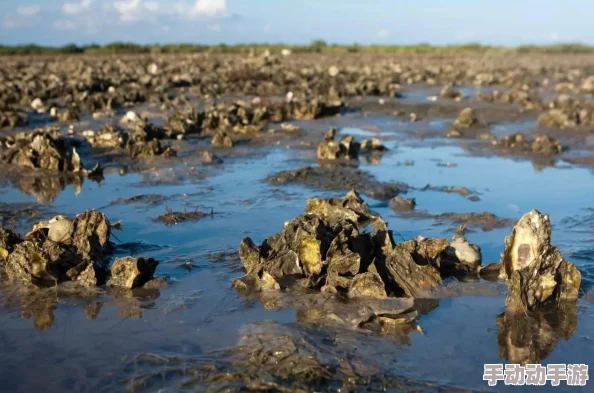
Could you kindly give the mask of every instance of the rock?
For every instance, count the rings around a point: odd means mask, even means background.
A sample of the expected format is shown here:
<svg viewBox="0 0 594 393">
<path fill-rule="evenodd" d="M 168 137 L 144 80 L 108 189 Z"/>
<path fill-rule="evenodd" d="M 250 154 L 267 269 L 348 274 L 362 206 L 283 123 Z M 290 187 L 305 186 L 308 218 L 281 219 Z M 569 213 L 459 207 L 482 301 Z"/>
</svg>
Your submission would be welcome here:
<svg viewBox="0 0 594 393">
<path fill-rule="evenodd" d="M 290 123 L 282 123 L 281 125 L 281 129 L 284 131 L 292 132 L 296 132 L 300 130 L 300 127 L 294 124 Z"/>
<path fill-rule="evenodd" d="M 297 290 L 315 290 L 330 294 L 340 294 L 349 298 L 362 297 L 381 299 L 388 297 L 410 297 L 427 295 L 435 287 L 441 284 L 439 269 L 440 257 L 450 243 L 444 239 L 423 239 L 396 244 L 383 219 L 372 212 L 356 191 L 352 190 L 344 198 L 312 199 L 307 201 L 305 214 L 286 222 L 281 233 L 268 237 L 259 248 L 248 238 L 244 239 L 240 246 L 239 254 L 247 275 L 233 283 L 234 288 L 243 291 L 285 288 L 298 288 Z M 267 272 L 275 281 L 262 282 Z M 368 233 L 367 228 L 373 225 L 373 233 Z M 460 245 L 460 256 L 465 251 Z M 471 263 L 469 257 L 464 262 Z"/>
<path fill-rule="evenodd" d="M 208 151 L 202 151 L 200 154 L 202 158 L 202 162 L 205 164 L 219 164 L 223 163 L 223 160 L 219 157 L 212 153 Z"/>
<path fill-rule="evenodd" d="M 232 148 L 234 144 L 233 145 L 233 141 L 224 131 L 220 131 L 216 133 L 215 134 L 211 140 L 211 144 L 216 147 L 225 148 Z"/>
<path fill-rule="evenodd" d="M 480 246 L 470 244 L 463 235 L 454 235 L 452 240 L 442 253 L 441 258 L 440 271 L 442 275 L 456 275 L 456 276 L 472 274 L 476 273 L 482 261 Z"/>
<path fill-rule="evenodd" d="M 563 148 L 557 139 L 555 138 L 544 135 L 539 135 L 533 140 L 528 140 L 524 134 L 516 133 L 517 134 L 507 135 L 500 140 L 493 143 L 497 149 L 506 154 L 530 154 L 545 155 L 547 156 L 561 154 L 563 150 Z"/>
<path fill-rule="evenodd" d="M 461 263 L 474 269 L 475 269 L 481 264 L 482 260 L 481 252 L 480 248 L 476 245 L 471 245 L 463 236 L 455 235 L 450 243 L 449 247 L 445 251 L 447 255 L 455 258 Z"/>
<path fill-rule="evenodd" d="M 501 268 L 501 264 L 499 263 L 491 263 L 487 265 L 479 267 L 478 271 L 480 278 L 484 279 L 488 281 L 498 281 L 499 277 L 498 278 Z"/>
<path fill-rule="evenodd" d="M 189 113 L 178 112 L 167 118 L 166 132 L 169 137 L 175 137 L 201 133 L 201 124 L 206 114 L 193 111 Z"/>
<path fill-rule="evenodd" d="M 107 283 L 108 286 L 111 286 L 131 289 L 140 287 L 152 279 L 157 266 L 159 263 L 152 258 L 139 258 L 127 257 L 125 258 L 120 258 L 115 260 L 110 270 L 110 277 Z"/>
<path fill-rule="evenodd" d="M 47 111 L 47 108 L 46 108 L 44 103 L 43 102 L 40 98 L 35 98 L 31 103 L 31 105 L 30 105 L 32 109 L 39 113 L 43 113 Z"/>
<path fill-rule="evenodd" d="M 350 298 L 363 297 L 381 299 L 387 298 L 385 286 L 379 274 L 371 272 L 357 274 L 353 280 L 348 292 L 348 297 Z"/>
<path fill-rule="evenodd" d="M 71 140 L 59 136 L 59 129 L 55 128 L 49 128 L 47 129 L 40 129 L 30 133 L 21 133 L 16 135 L 12 141 L 5 140 L 5 144 L 10 143 L 10 147 L 1 155 L 1 161 L 10 164 L 37 169 L 41 169 L 59 172 L 71 172 L 84 173 L 82 164 Z"/>
<path fill-rule="evenodd" d="M 77 109 L 73 107 L 69 107 L 60 111 L 56 108 L 54 106 L 50 112 L 51 117 L 60 122 L 67 123 L 71 123 L 80 120 Z"/>
<path fill-rule="evenodd" d="M 141 120 L 141 116 L 139 116 L 136 112 L 132 111 L 128 111 L 120 120 L 120 123 L 127 125 L 132 125 Z"/>
<path fill-rule="evenodd" d="M 454 127 L 458 129 L 466 129 L 476 127 L 481 125 L 474 112 L 473 108 L 466 108 L 461 111 L 459 115 L 456 119 L 454 123 Z"/>
<path fill-rule="evenodd" d="M 576 102 L 573 97 L 572 97 L 567 94 L 559 94 L 552 105 L 555 107 L 570 110 L 575 103 Z"/>
<path fill-rule="evenodd" d="M 452 138 L 458 138 L 462 137 L 462 133 L 458 130 L 454 129 L 450 129 L 445 135 L 445 137 Z"/>
<path fill-rule="evenodd" d="M 562 300 L 567 301 L 575 301 L 578 295 L 581 281 L 581 274 L 574 265 L 564 259 L 558 249 L 550 244 L 551 234 L 551 224 L 547 215 L 542 214 L 535 209 L 523 216 L 513 229 L 511 235 L 505 238 L 505 249 L 501 256 L 501 265 L 500 277 L 506 280 L 508 287 L 508 293 L 506 299 L 506 306 L 508 310 L 523 312 L 549 308 L 557 308 Z"/>
<path fill-rule="evenodd" d="M 415 262 L 410 252 L 402 245 L 396 245 L 391 252 L 387 255 L 385 260 L 380 262 L 377 266 L 380 273 L 384 275 L 393 284 L 386 287 L 392 291 L 407 297 L 416 297 L 424 294 L 435 287 L 441 285 L 442 281 L 438 270 L 433 266 L 429 264 L 425 265 L 420 265 Z"/>
<path fill-rule="evenodd" d="M 337 132 L 336 128 L 331 128 L 325 135 L 323 141 L 318 145 L 317 154 L 318 159 L 325 160 L 348 159 L 358 159 L 358 155 L 360 147 L 359 143 L 356 142 L 352 136 L 346 136 L 338 143 L 335 142 L 336 132 Z"/>
<path fill-rule="evenodd" d="M 340 144 L 340 149 L 343 153 L 346 158 L 351 159 L 357 159 L 359 152 L 360 148 L 360 144 L 354 140 L 353 136 L 346 136 L 341 139 Z"/>
<path fill-rule="evenodd" d="M 594 94 L 594 76 L 589 76 L 582 81 L 581 88 L 582 92 L 589 94 Z"/>
<path fill-rule="evenodd" d="M 561 154 L 563 150 L 562 146 L 557 139 L 545 135 L 541 135 L 536 137 L 532 143 L 531 148 L 532 152 L 536 154 L 549 155 L 554 155 Z"/>
<path fill-rule="evenodd" d="M 0 107 L 0 128 L 6 127 L 13 128 L 21 126 L 26 126 L 28 123 L 28 117 L 26 113 L 20 111 L 6 110 L 2 110 Z"/>
<path fill-rule="evenodd" d="M 476 129 L 484 128 L 486 125 L 479 121 L 472 108 L 464 108 L 454 122 L 453 128 L 444 135 L 447 137 L 454 138 L 458 138 L 462 137 L 467 138 L 469 137 L 484 140 L 490 140 L 494 138 L 492 134 L 487 130 L 481 131 Z"/>
<path fill-rule="evenodd" d="M 109 224 L 102 214 L 91 211 L 79 215 L 73 221 L 61 216 L 56 217 L 48 222 L 37 224 L 27 236 L 21 247 L 14 250 L 9 256 L 6 263 L 6 271 L 9 280 L 29 283 L 40 287 L 53 286 L 68 281 L 76 281 L 85 286 L 95 286 L 103 282 L 104 274 L 106 268 L 104 258 L 109 250 Z"/>
<path fill-rule="evenodd" d="M 574 117 L 573 119 L 570 114 L 561 109 L 552 109 L 547 112 L 540 115 L 537 121 L 537 125 L 540 127 L 555 128 L 559 128 L 563 129 L 568 128 L 574 128 L 577 124 Z"/>
<path fill-rule="evenodd" d="M 0 262 L 6 260 L 9 254 L 13 252 L 16 246 L 23 241 L 19 235 L 8 229 L 0 228 Z"/>
<path fill-rule="evenodd" d="M 336 77 L 340 72 L 340 70 L 335 66 L 331 66 L 328 70 L 328 72 L 329 76 L 334 77 Z"/>
<path fill-rule="evenodd" d="M 72 281 L 75 281 L 84 287 L 90 288 L 98 286 L 99 281 L 103 278 L 104 272 L 99 270 L 93 262 L 89 261 L 83 261 L 83 262 L 67 271 L 66 274 Z"/>
<path fill-rule="evenodd" d="M 128 134 L 128 140 L 126 146 L 131 158 L 145 158 L 163 155 L 167 157 L 174 156 L 177 154 L 175 150 L 170 147 L 163 148 L 159 139 L 162 139 L 165 135 L 165 130 L 152 124 L 145 119 L 140 118 L 136 115 L 129 115 L 134 112 L 129 112 L 128 117 L 136 119 L 134 121 L 129 123 L 133 128 Z"/>
<path fill-rule="evenodd" d="M 31 241 L 24 241 L 16 246 L 13 251 L 8 257 L 5 266 L 5 272 L 9 281 L 21 282 L 27 284 L 31 284 L 42 287 L 47 287 L 57 285 L 57 278 L 51 270 L 50 261 L 48 256 L 41 248 Z"/>
<path fill-rule="evenodd" d="M 387 150 L 388 150 L 380 141 L 380 140 L 376 138 L 372 138 L 370 139 L 366 139 L 361 142 L 361 144 L 360 149 L 364 151 L 371 152 L 383 152 Z"/>
<path fill-rule="evenodd" d="M 339 157 L 340 151 L 340 145 L 334 141 L 337 132 L 336 128 L 331 128 L 325 135 L 323 141 L 318 145 L 317 152 L 317 157 L 320 159 L 335 159 Z"/>
<path fill-rule="evenodd" d="M 279 248 L 279 251 L 267 257 L 262 264 L 260 270 L 268 272 L 272 276 L 279 279 L 287 277 L 292 278 L 302 278 L 304 274 L 303 269 L 299 262 L 299 256 L 294 250 L 287 247 Z"/>
<path fill-rule="evenodd" d="M 280 285 L 273 276 L 264 270 L 261 270 L 260 272 L 247 275 L 243 277 L 233 281 L 232 287 L 240 291 L 246 292 L 253 291 L 259 292 L 274 291 L 278 291 L 281 289 Z"/>
<path fill-rule="evenodd" d="M 577 91 L 576 87 L 573 83 L 565 82 L 560 82 L 555 85 L 555 93 L 559 94 L 562 93 L 573 93 Z"/>
<path fill-rule="evenodd" d="M 399 211 L 409 211 L 414 209 L 416 205 L 416 202 L 414 198 L 406 198 L 398 196 L 396 196 L 390 200 L 388 204 L 388 205 L 392 210 Z"/>
<path fill-rule="evenodd" d="M 144 158 L 157 156 L 162 155 L 164 151 L 160 142 L 156 139 L 147 142 L 141 141 L 129 141 L 127 146 L 129 154 L 131 158 Z"/>
<path fill-rule="evenodd" d="M 111 225 L 104 214 L 93 210 L 89 210 L 76 216 L 72 223 L 72 244 L 77 250 L 78 254 L 89 260 L 96 261 L 101 259 L 110 251 L 111 247 L 109 240 L 111 233 Z"/>
<path fill-rule="evenodd" d="M 368 222 L 373 217 L 367 206 L 356 190 L 350 190 L 344 198 L 338 198 L 320 199 L 316 198 L 308 199 L 306 203 L 305 214 L 316 214 L 331 225 L 335 225 L 345 220 L 349 220 L 355 223 L 359 223 Z"/>
<path fill-rule="evenodd" d="M 105 125 L 101 127 L 98 133 L 91 133 L 86 136 L 87 141 L 94 147 L 101 148 L 120 148 L 125 147 L 127 143 L 128 135 L 123 131 L 119 127 L 110 125 Z"/>
<path fill-rule="evenodd" d="M 147 68 L 148 73 L 152 75 L 157 75 L 159 71 L 159 68 L 157 64 L 153 63 L 151 63 Z"/>
<path fill-rule="evenodd" d="M 260 250 L 253 242 L 248 236 L 241 241 L 239 252 L 239 255 L 242 263 L 245 269 L 248 274 L 255 270 L 259 266 L 260 262 Z"/>
<path fill-rule="evenodd" d="M 434 266 L 435 268 L 440 269 L 441 265 L 442 256 L 447 248 L 449 247 L 449 241 L 446 239 L 441 239 L 437 238 L 433 239 L 420 236 L 416 238 L 399 244 L 403 247 L 410 253 L 416 263 L 423 266 L 428 265 Z"/>
<path fill-rule="evenodd" d="M 352 226 L 345 226 L 340 232 L 332 241 L 326 255 L 326 259 L 328 267 L 328 281 L 338 281 L 343 288 L 348 290 L 348 285 L 342 285 L 342 283 L 349 282 L 361 270 L 361 261 L 364 256 L 354 250 L 354 244 L 353 240 L 359 236 L 358 232 L 356 228 Z"/>
<path fill-rule="evenodd" d="M 188 221 L 196 221 L 204 218 L 210 216 L 212 217 L 214 213 L 213 212 L 209 213 L 196 210 L 192 211 L 176 212 L 171 209 L 167 208 L 165 213 L 159 216 L 154 220 L 162 222 L 166 225 L 176 225 L 183 222 Z"/>
<path fill-rule="evenodd" d="M 440 96 L 444 98 L 453 99 L 459 99 L 462 97 L 462 93 L 460 91 L 456 90 L 452 84 L 448 84 L 443 87 L 440 93 Z"/>
</svg>

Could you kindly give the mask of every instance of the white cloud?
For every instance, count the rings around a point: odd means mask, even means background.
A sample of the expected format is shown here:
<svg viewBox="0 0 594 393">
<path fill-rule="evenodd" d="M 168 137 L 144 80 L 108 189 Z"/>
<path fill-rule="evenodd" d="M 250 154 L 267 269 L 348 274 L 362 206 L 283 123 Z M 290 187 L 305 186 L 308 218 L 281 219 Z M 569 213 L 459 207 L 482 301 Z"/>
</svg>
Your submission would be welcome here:
<svg viewBox="0 0 594 393">
<path fill-rule="evenodd" d="M 155 1 L 148 1 L 144 3 L 144 6 L 148 11 L 153 12 L 158 12 L 159 10 L 159 3 Z"/>
<path fill-rule="evenodd" d="M 140 0 L 122 0 L 120 1 L 113 2 L 113 6 L 120 15 L 120 20 L 124 22 L 129 22 L 138 20 L 138 13 L 140 5 Z"/>
<path fill-rule="evenodd" d="M 27 6 L 21 7 L 17 9 L 17 14 L 25 17 L 34 16 L 38 15 L 41 9 L 41 7 L 37 5 L 33 5 L 35 6 Z"/>
<path fill-rule="evenodd" d="M 8 17 L 6 17 L 3 19 L 2 26 L 4 29 L 13 29 L 19 26 L 18 25 L 13 20 Z"/>
<path fill-rule="evenodd" d="M 93 0 L 60 0 L 53 11 L 48 9 L 43 1 L 20 0 L 20 5 L 7 15 L 0 15 L 0 28 L 9 29 L 31 28 L 38 25 L 46 17 L 45 12 L 51 17 L 47 24 L 47 29 L 55 31 L 76 31 L 82 34 L 95 34 L 108 27 L 114 28 L 124 28 L 126 24 L 131 26 L 139 22 L 146 23 L 163 32 L 173 32 L 178 24 L 194 25 L 196 19 L 204 19 L 204 24 L 200 24 L 203 31 L 218 32 L 225 30 L 227 25 L 224 18 L 230 17 L 227 0 L 105 0 L 101 1 Z M 271 25 L 267 23 L 261 27 L 266 31 L 272 31 Z"/>
<path fill-rule="evenodd" d="M 191 16 L 207 16 L 209 17 L 225 15 L 227 13 L 227 9 L 226 0 L 197 0 L 191 11 Z"/>
<path fill-rule="evenodd" d="M 386 38 L 390 36 L 390 31 L 388 29 L 384 28 L 378 32 L 378 37 L 382 38 Z"/>
<path fill-rule="evenodd" d="M 63 13 L 67 14 L 68 15 L 77 15 L 89 10 L 94 0 L 82 0 L 78 3 L 75 2 L 69 3 L 68 2 L 63 4 L 62 9 Z"/>
<path fill-rule="evenodd" d="M 41 7 L 37 5 L 27 6 L 20 7 L 14 12 L 3 16 L 2 23 L 2 27 L 6 29 L 27 28 L 33 27 L 40 22 L 40 17 Z"/>
<path fill-rule="evenodd" d="M 558 33 L 554 32 L 550 33 L 549 37 L 551 41 L 559 41 L 560 38 Z"/>
<path fill-rule="evenodd" d="M 65 31 L 69 31 L 77 29 L 75 23 L 69 20 L 55 20 L 52 25 L 55 30 Z"/>
<path fill-rule="evenodd" d="M 269 23 L 268 23 L 263 26 L 263 30 L 264 32 L 268 32 L 272 31 L 272 25 Z"/>
<path fill-rule="evenodd" d="M 189 11 L 187 6 L 184 11 L 178 10 L 176 5 L 172 10 L 168 8 L 161 8 L 161 4 L 156 1 L 126 0 L 118 0 L 113 3 L 113 7 L 119 15 L 120 21 L 125 22 L 147 21 L 158 22 L 158 16 L 167 16 L 176 14 L 183 15 Z"/>
</svg>

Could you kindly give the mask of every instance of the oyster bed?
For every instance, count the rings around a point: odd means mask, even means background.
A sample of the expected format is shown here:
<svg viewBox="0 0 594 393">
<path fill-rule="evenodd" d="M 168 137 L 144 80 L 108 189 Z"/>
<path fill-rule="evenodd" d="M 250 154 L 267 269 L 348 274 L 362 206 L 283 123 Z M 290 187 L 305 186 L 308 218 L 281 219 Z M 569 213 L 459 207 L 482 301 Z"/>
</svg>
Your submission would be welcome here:
<svg viewBox="0 0 594 393">
<path fill-rule="evenodd" d="M 191 55 L 3 57 L 0 78 L 0 265 L 2 269 L 0 292 L 0 378 L 10 391 L 389 391 L 484 391 L 483 363 L 592 363 L 594 328 L 591 305 L 594 270 L 592 183 L 593 56 L 532 54 L 486 59 L 474 53 L 396 54 Z M 544 278 L 531 281 L 513 271 L 528 259 L 522 245 L 534 222 L 542 222 L 535 247 L 543 256 L 536 265 Z M 564 385 L 541 390 L 576 391 Z"/>
</svg>

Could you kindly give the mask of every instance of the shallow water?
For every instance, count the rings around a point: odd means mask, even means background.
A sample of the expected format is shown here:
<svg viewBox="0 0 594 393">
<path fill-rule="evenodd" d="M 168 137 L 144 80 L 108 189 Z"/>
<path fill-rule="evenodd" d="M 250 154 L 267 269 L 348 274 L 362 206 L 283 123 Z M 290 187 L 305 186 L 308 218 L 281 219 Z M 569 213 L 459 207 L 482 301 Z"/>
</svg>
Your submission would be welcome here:
<svg viewBox="0 0 594 393">
<path fill-rule="evenodd" d="M 229 287 L 232 279 L 242 276 L 236 250 L 242 237 L 249 236 L 257 243 L 281 229 L 284 222 L 303 212 L 306 197 L 342 194 L 294 186 L 273 186 L 263 179 L 281 170 L 313 165 L 311 151 L 281 148 L 259 148 L 244 157 L 228 158 L 222 168 L 206 168 L 207 178 L 187 179 L 175 169 L 160 168 L 157 183 L 153 174 L 107 174 L 102 184 L 85 181 L 78 195 L 73 186 L 66 186 L 52 202 L 39 206 L 45 218 L 57 213 L 74 215 L 89 208 L 101 209 L 113 222 L 122 220 L 123 232 L 117 232 L 118 255 L 153 256 L 161 262 L 156 274 L 170 276 L 173 284 L 151 296 L 118 298 L 104 293 L 88 299 L 59 297 L 47 291 L 44 302 L 14 302 L 3 292 L 0 315 L 0 377 L 3 391 L 56 391 L 104 392 L 124 389 L 120 381 L 135 377 L 138 369 L 128 367 L 132 358 L 143 353 L 190 358 L 237 345 L 245 329 L 265 321 L 297 329 L 306 329 L 295 310 L 266 309 L 259 301 L 244 299 Z M 591 197 L 594 193 L 594 177 L 591 170 L 563 165 L 536 169 L 530 161 L 468 155 L 462 148 L 430 140 L 407 142 L 397 121 L 381 124 L 380 136 L 390 149 L 375 166 L 361 161 L 360 167 L 383 181 L 403 181 L 416 188 L 405 196 L 416 198 L 417 208 L 432 213 L 489 211 L 503 218 L 517 219 L 533 207 L 550 214 L 553 225 L 553 243 L 581 269 L 585 280 L 593 281 L 594 230 Z M 456 387 L 489 391 L 482 377 L 483 363 L 506 363 L 498 334 L 515 334 L 497 325 L 497 318 L 504 310 L 504 288 L 501 284 L 448 282 L 448 291 L 437 307 L 418 319 L 423 332 L 410 332 L 404 341 L 361 333 L 333 332 L 355 343 L 363 359 L 378 363 L 382 371 L 427 383 L 447 391 Z M 580 299 L 578 309 L 566 311 L 578 321 L 561 332 L 550 326 L 556 339 L 541 363 L 591 363 L 594 346 L 594 326 L 591 303 Z M 454 229 L 449 225 L 436 225 L 433 219 L 406 219 L 389 209 L 385 203 L 365 198 L 372 208 L 383 216 L 398 237 L 409 239 L 418 235 L 449 237 Z M 488 232 L 476 230 L 467 234 L 470 241 L 481 246 L 484 262 L 498 261 L 509 227 Z M 189 210 L 214 211 L 214 216 L 169 227 L 153 220 L 168 208 L 178 211 Z M 466 186 L 481 198 L 477 203 L 457 194 L 417 190 L 428 184 L 435 186 Z M 26 202 L 37 205 L 36 198 L 7 185 L 0 190 L 4 203 Z M 157 194 L 165 197 L 162 203 L 114 203 L 119 198 L 128 198 L 142 194 Z M 176 390 L 175 380 L 162 377 L 146 391 Z M 360 139 L 379 133 L 356 128 L 341 130 Z M 541 391 L 577 391 L 562 384 L 558 387 L 544 386 Z M 23 218 L 17 227 L 23 233 L 32 224 Z M 455 167 L 442 167 L 438 163 L 454 163 Z M 179 266 L 190 262 L 191 271 Z M 163 184 L 166 179 L 178 179 L 171 184 Z M 441 127 L 438 120 L 428 126 Z M 211 253 L 223 252 L 218 258 Z"/>
</svg>

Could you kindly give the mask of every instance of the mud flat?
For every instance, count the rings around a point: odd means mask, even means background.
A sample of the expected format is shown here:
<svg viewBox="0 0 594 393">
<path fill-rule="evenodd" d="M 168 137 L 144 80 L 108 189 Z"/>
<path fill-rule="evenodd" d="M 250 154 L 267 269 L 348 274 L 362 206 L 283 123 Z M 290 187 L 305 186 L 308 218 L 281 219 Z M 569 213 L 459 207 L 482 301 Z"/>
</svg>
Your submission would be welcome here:
<svg viewBox="0 0 594 393">
<path fill-rule="evenodd" d="M 483 363 L 592 363 L 594 256 L 592 224 L 594 84 L 591 55 L 493 54 L 493 58 L 462 52 L 455 54 L 366 53 L 352 54 L 189 55 L 0 57 L 0 320 L 0 381 L 13 392 L 78 390 L 95 392 L 175 390 L 360 391 L 484 392 Z M 542 391 L 575 391 L 564 385 Z"/>
</svg>

